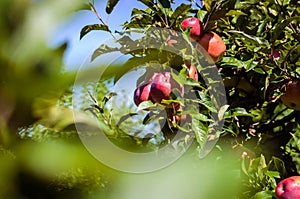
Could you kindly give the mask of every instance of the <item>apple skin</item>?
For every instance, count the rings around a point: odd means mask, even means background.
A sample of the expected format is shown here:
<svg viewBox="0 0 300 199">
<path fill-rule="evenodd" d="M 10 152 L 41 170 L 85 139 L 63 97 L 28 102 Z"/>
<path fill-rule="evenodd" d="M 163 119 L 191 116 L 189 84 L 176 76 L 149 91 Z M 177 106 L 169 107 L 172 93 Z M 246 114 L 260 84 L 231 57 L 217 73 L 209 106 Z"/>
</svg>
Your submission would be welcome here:
<svg viewBox="0 0 300 199">
<path fill-rule="evenodd" d="M 281 100 L 285 106 L 286 105 L 289 108 L 296 110 L 300 110 L 300 81 L 298 80 L 292 80 L 286 84 L 286 89 L 285 93 L 281 96 Z"/>
<path fill-rule="evenodd" d="M 214 32 L 210 31 L 203 34 L 200 39 L 196 45 L 196 49 L 197 48 L 201 50 L 201 48 L 199 48 L 199 44 L 200 45 L 206 50 L 213 60 L 215 62 L 219 61 L 219 60 L 225 51 L 226 50 L 226 46 L 224 42 L 220 36 Z"/>
<path fill-rule="evenodd" d="M 293 176 L 288 178 L 287 178 L 279 182 L 279 184 L 277 185 L 275 193 L 276 193 L 276 199 L 296 199 L 300 198 L 300 176 Z"/>
<path fill-rule="evenodd" d="M 137 87 L 134 92 L 134 102 L 137 106 L 141 103 L 145 101 L 151 100 L 152 101 L 153 101 L 150 94 L 151 88 L 151 82 L 148 82 L 148 83 Z"/>
<path fill-rule="evenodd" d="M 168 72 L 164 72 L 166 73 L 160 73 L 156 74 L 152 81 L 151 86 L 151 96 L 154 101 L 154 102 L 161 103 L 162 100 L 168 100 L 170 99 L 170 95 L 172 90 L 172 86 L 170 81 L 171 77 L 171 74 Z"/>
<path fill-rule="evenodd" d="M 281 56 L 281 51 L 277 49 L 274 49 L 272 52 L 272 56 L 274 60 L 279 60 Z"/>
<path fill-rule="evenodd" d="M 184 30 L 185 30 L 189 27 L 191 27 L 190 32 L 190 36 L 192 40 L 198 40 L 200 38 L 203 31 L 203 27 L 202 23 L 198 18 L 194 17 L 189 17 L 191 18 L 187 18 L 183 20 L 181 24 Z"/>
<path fill-rule="evenodd" d="M 163 73 L 156 73 L 155 72 L 154 77 L 151 83 L 151 90 L 150 94 L 153 101 L 157 103 L 165 105 L 167 107 L 179 106 L 178 105 L 177 103 L 168 104 L 168 105 L 162 103 L 162 100 L 169 100 L 171 95 L 172 89 L 177 88 L 183 93 L 183 88 L 181 88 L 179 84 L 174 80 L 172 79 L 171 74 L 170 72 L 165 72 Z"/>
</svg>

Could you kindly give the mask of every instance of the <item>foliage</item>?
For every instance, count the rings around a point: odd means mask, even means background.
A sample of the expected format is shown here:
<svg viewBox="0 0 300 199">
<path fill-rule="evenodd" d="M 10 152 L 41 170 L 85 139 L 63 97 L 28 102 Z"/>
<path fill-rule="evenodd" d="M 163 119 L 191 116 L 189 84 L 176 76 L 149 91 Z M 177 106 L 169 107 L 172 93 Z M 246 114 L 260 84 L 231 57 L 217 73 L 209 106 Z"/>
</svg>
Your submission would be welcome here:
<svg viewBox="0 0 300 199">
<path fill-rule="evenodd" d="M 188 0 L 175 7 L 174 0 L 138 0 L 145 8 L 133 8 L 130 19 L 122 24 L 122 30 L 113 32 L 100 16 L 93 1 L 87 5 L 99 20 L 99 24 L 86 24 L 78 34 L 81 39 L 92 31 L 105 31 L 110 33 L 117 46 L 102 44 L 96 49 L 91 57 L 91 61 L 101 60 L 102 55 L 118 51 L 122 54 L 129 57 L 124 64 L 111 64 L 104 72 L 101 80 L 93 81 L 88 78 L 98 72 L 91 69 L 84 70 L 78 85 L 74 85 L 75 74 L 64 70 L 62 60 L 66 45 L 54 50 L 48 48 L 45 42 L 51 31 L 64 15 L 80 8 L 81 2 L 70 4 L 66 1 L 40 2 L 4 0 L 0 4 L 0 13 L 5 15 L 0 18 L 1 69 L 0 96 L 0 162 L 0 195 L 12 198 L 28 197 L 37 198 L 43 196 L 62 198 L 65 191 L 69 197 L 85 198 L 96 192 L 99 197 L 107 197 L 110 187 L 121 174 L 117 174 L 93 159 L 80 143 L 76 129 L 76 124 L 83 124 L 89 127 L 100 126 L 110 140 L 117 145 L 129 151 L 144 152 L 156 150 L 169 142 L 179 130 L 185 134 L 184 140 L 195 138 L 187 157 L 192 156 L 193 163 L 187 163 L 194 168 L 204 169 L 200 164 L 206 165 L 212 181 L 218 179 L 218 185 L 229 185 L 219 179 L 223 177 L 220 170 L 213 171 L 214 165 L 222 164 L 227 170 L 238 171 L 241 188 L 237 188 L 235 198 L 274 198 L 274 191 L 278 181 L 286 177 L 300 174 L 299 111 L 287 108 L 280 99 L 284 89 L 284 85 L 292 79 L 300 79 L 299 10 L 299 0 L 287 0 L 258 1 L 250 0 L 205 0 L 203 6 Z M 186 89 L 183 97 L 176 88 L 177 97 L 163 103 L 179 103 L 184 109 L 177 112 L 170 108 L 149 102 L 143 102 L 137 107 L 118 101 L 118 96 L 125 96 L 129 93 L 115 92 L 109 86 L 114 86 L 132 70 L 143 71 L 135 86 L 143 83 L 149 73 L 168 70 L 172 72 L 172 77 Z M 189 40 L 189 30 L 182 31 L 180 24 L 182 20 L 191 16 L 196 16 L 203 21 L 205 31 L 212 30 L 220 35 L 226 44 L 227 49 L 220 61 L 212 64 L 201 52 L 195 50 L 195 42 Z M 184 67 L 184 60 L 189 60 L 196 66 L 202 78 L 198 82 L 186 77 L 187 71 Z M 180 116 L 188 113 L 192 120 L 181 125 L 164 117 L 166 112 Z M 106 13 L 111 14 L 120 0 L 107 0 Z M 56 14 L 53 20 L 46 21 L 48 12 Z M 144 126 L 150 126 L 151 132 L 140 132 Z M 35 21 L 40 18 L 44 19 L 45 27 Z M 220 78 L 211 78 L 211 74 L 216 72 Z M 178 142 L 180 147 L 186 147 L 184 142 Z M 210 154 L 200 161 L 196 156 L 205 157 L 212 150 Z M 116 100 L 119 104 L 116 112 L 115 107 Z M 181 171 L 190 170 L 183 166 Z M 74 104 L 74 94 L 78 98 Z M 78 117 L 75 121 L 74 112 Z M 196 183 L 199 179 L 190 181 Z M 172 45 L 167 44 L 171 39 Z M 159 131 L 153 131 L 158 127 Z"/>
<path fill-rule="evenodd" d="M 140 1 L 147 7 L 143 9 L 133 8 L 130 21 L 126 21 L 123 25 L 123 30 L 116 42 L 121 44 L 121 48 L 111 48 L 103 44 L 93 53 L 92 60 L 103 54 L 113 51 L 118 51 L 132 56 L 123 66 L 122 75 L 134 68 L 138 68 L 141 64 L 154 61 L 180 71 L 181 79 L 177 79 L 181 84 L 192 86 L 198 93 L 199 99 L 198 103 L 206 108 L 194 114 L 192 109 L 185 110 L 193 117 L 191 128 L 174 126 L 185 132 L 194 132 L 200 147 L 204 147 L 209 125 L 206 121 L 211 121 L 216 110 L 209 96 L 204 97 L 208 92 L 205 82 L 199 81 L 200 85 L 182 79 L 185 73 L 180 67 L 185 59 L 197 56 L 190 47 L 191 45 L 187 44 L 177 52 L 171 54 L 169 49 L 162 46 L 159 50 L 155 50 L 156 42 L 163 44 L 169 35 L 173 35 L 171 30 L 182 32 L 180 24 L 183 19 L 192 15 L 196 16 L 202 20 L 206 31 L 212 29 L 224 38 L 227 49 L 221 61 L 216 64 L 222 77 L 226 90 L 228 105 L 223 107 L 225 124 L 221 134 L 230 134 L 235 137 L 236 141 L 255 154 L 259 158 L 251 159 L 251 173 L 244 171 L 250 182 L 250 186 L 246 186 L 250 191 L 242 197 L 249 198 L 272 198 L 277 180 L 285 176 L 297 173 L 296 164 L 289 162 L 290 158 L 288 154 L 299 154 L 298 144 L 296 136 L 299 119 L 298 112 L 285 107 L 279 99 L 283 91 L 283 85 L 291 79 L 300 78 L 298 69 L 299 61 L 299 10 L 297 6 L 298 1 L 238 1 L 234 0 L 222 1 L 204 1 L 204 7 L 194 8 L 188 3 L 183 3 L 175 8 L 159 1 L 155 1 Z M 144 32 L 145 36 L 137 40 L 133 40 L 128 36 L 134 32 Z M 153 36 L 151 30 L 153 28 L 165 28 L 166 32 L 161 32 L 159 37 Z M 189 43 L 189 38 L 184 36 L 182 40 L 179 39 L 178 43 Z M 198 63 L 197 68 L 203 75 L 203 63 Z M 270 170 L 273 164 L 277 165 L 280 161 L 281 168 Z M 143 109 L 153 108 L 153 104 L 143 104 Z M 183 101 L 179 99 L 180 104 L 185 105 L 189 99 L 185 97 Z M 283 148 L 286 144 L 288 153 L 284 155 Z M 148 46 L 141 49 L 135 49 L 138 45 Z M 280 57 L 275 57 L 274 52 L 279 52 Z M 148 77 L 142 75 L 141 80 Z M 182 33 L 188 35 L 188 30 Z M 284 173 L 286 166 L 288 174 Z M 267 166 L 266 161 L 271 161 Z M 205 116 L 199 118 L 199 114 Z M 169 128 L 175 127 L 169 124 Z M 273 147 L 268 148 L 272 143 Z M 152 68 L 148 71 L 156 70 Z M 281 158 L 286 162 L 282 162 Z"/>
</svg>

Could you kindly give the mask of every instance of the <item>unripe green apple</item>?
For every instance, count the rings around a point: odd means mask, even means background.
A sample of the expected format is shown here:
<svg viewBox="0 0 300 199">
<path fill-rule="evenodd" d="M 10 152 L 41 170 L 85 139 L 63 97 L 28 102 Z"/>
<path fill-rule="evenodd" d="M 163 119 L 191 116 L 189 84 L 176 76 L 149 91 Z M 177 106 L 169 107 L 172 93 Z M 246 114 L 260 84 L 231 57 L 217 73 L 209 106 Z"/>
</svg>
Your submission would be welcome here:
<svg viewBox="0 0 300 199">
<path fill-rule="evenodd" d="M 300 199 L 300 176 L 293 176 L 280 181 L 276 188 L 276 198 L 279 199 Z"/>
<path fill-rule="evenodd" d="M 288 107 L 295 110 L 300 110 L 300 81 L 298 80 L 294 80 L 289 82 L 286 84 L 286 89 L 285 93 L 281 96 L 281 101 Z"/>
<path fill-rule="evenodd" d="M 212 32 L 207 32 L 202 35 L 196 46 L 196 48 L 200 49 L 201 50 L 200 46 L 202 46 L 207 52 L 211 57 L 215 63 L 216 62 L 219 61 L 226 49 L 226 46 L 224 42 L 221 37 L 217 34 L 211 31 Z"/>
<path fill-rule="evenodd" d="M 199 39 L 203 31 L 203 26 L 201 22 L 198 18 L 194 17 L 189 17 L 191 18 L 187 18 L 183 20 L 181 24 L 184 30 L 185 30 L 189 27 L 191 27 L 190 31 L 190 35 L 191 39 L 195 40 Z"/>
</svg>

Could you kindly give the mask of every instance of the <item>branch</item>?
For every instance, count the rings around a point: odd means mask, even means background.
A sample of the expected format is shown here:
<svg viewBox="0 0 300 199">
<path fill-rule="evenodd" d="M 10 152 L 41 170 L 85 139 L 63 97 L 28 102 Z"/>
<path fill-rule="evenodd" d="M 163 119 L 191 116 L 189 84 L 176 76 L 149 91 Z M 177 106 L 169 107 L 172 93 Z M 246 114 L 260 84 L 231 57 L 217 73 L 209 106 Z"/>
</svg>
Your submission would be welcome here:
<svg viewBox="0 0 300 199">
<path fill-rule="evenodd" d="M 91 8 L 91 9 L 95 14 L 99 20 L 103 25 L 107 26 L 107 25 L 103 20 L 101 16 L 99 14 L 94 5 L 94 1 L 93 3 L 89 2 L 89 4 Z M 116 40 L 116 37 L 115 36 L 109 28 L 108 27 L 108 31 L 115 40 Z"/>
</svg>

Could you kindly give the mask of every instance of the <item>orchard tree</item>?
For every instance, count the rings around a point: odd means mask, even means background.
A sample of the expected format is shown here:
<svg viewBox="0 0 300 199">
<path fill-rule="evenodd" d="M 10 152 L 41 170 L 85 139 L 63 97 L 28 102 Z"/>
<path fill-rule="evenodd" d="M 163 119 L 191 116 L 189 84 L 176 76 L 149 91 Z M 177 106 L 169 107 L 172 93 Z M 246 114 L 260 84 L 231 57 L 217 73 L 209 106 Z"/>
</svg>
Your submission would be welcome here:
<svg viewBox="0 0 300 199">
<path fill-rule="evenodd" d="M 65 45 L 55 50 L 46 47 L 45 41 L 54 27 L 53 21 L 45 21 L 48 29 L 43 29 L 36 20 L 52 6 L 56 24 L 65 13 L 80 9 L 81 4 L 62 1 L 32 3 L 28 1 L 4 1 L 0 3 L 1 14 L 6 13 L 0 20 L 1 31 L 0 36 L 1 49 L 0 118 L 1 163 L 0 172 L 0 195 L 12 198 L 26 197 L 31 198 L 91 198 L 95 197 L 106 198 L 114 197 L 110 187 L 117 183 L 120 175 L 91 157 L 82 144 L 82 138 L 93 137 L 95 132 L 101 132 L 114 144 L 126 151 L 137 153 L 155 152 L 170 145 L 177 151 L 187 152 L 183 156 L 193 160 L 188 170 L 194 173 L 193 167 L 217 175 L 206 180 L 215 184 L 202 193 L 193 190 L 193 194 L 208 198 L 299 198 L 300 152 L 299 144 L 300 134 L 299 115 L 300 105 L 300 87 L 299 2 L 295 0 L 254 1 L 250 0 L 206 0 L 202 1 L 150 0 L 138 0 L 144 8 L 134 8 L 128 21 L 121 24 L 122 30 L 114 30 L 103 20 L 94 1 L 89 1 L 83 9 L 89 9 L 100 22 L 96 24 L 86 24 L 78 34 L 78 39 L 82 39 L 92 31 L 106 31 L 112 39 L 101 44 L 94 51 L 89 62 L 100 64 L 95 68 L 83 68 L 77 73 L 64 71 L 62 60 Z M 104 55 L 119 52 L 121 58 L 126 57 L 126 61 L 122 63 L 116 61 L 108 65 L 102 65 Z M 117 12 L 119 0 L 106 0 L 106 15 Z M 227 171 L 238 173 L 236 182 L 230 174 L 229 179 L 241 185 L 236 187 L 225 178 Z M 111 88 L 124 86 L 124 82 L 130 82 L 131 92 Z M 108 155 L 119 162 L 123 158 L 120 154 L 113 153 Z M 222 167 L 225 175 L 210 168 Z M 138 77 L 133 82 L 130 75 L 133 71 Z M 197 184 L 199 180 L 192 179 L 190 184 Z M 234 194 L 226 192 L 234 189 Z"/>
<path fill-rule="evenodd" d="M 261 198 L 274 196 L 276 184 L 281 178 L 299 174 L 299 160 L 297 156 L 299 149 L 297 142 L 299 138 L 299 72 L 299 11 L 297 7 L 298 1 L 241 1 L 231 0 L 217 1 L 191 2 L 185 2 L 177 7 L 173 6 L 173 1 L 162 1 L 140 0 L 147 7 L 143 9 L 133 9 L 130 20 L 123 23 L 123 30 L 114 32 L 105 24 L 98 14 L 94 4 L 90 3 L 91 9 L 100 19 L 99 24 L 86 25 L 81 32 L 81 38 L 93 30 L 99 30 L 108 31 L 121 47 L 117 48 L 104 44 L 95 50 L 91 60 L 95 60 L 98 56 L 115 51 L 131 56 L 122 67 L 122 71 L 113 76 L 115 82 L 128 71 L 147 65 L 146 72 L 138 80 L 136 84 L 136 90 L 133 97 L 138 109 L 148 111 L 142 123 L 159 118 L 161 111 L 166 111 L 167 125 L 162 128 L 164 140 L 171 140 L 179 130 L 196 138 L 200 154 L 207 149 L 212 133 L 216 136 L 212 138 L 215 142 L 220 136 L 220 146 L 225 143 L 230 145 L 233 151 L 238 147 L 241 156 L 243 179 L 245 186 L 239 197 L 244 198 Z M 222 79 L 212 79 L 204 74 L 212 73 L 215 66 Z M 112 12 L 118 1 L 108 1 L 106 10 L 108 14 Z M 221 95 L 223 82 L 227 101 L 213 101 Z M 129 36 L 134 33 L 143 33 L 144 35 L 136 40 Z M 215 124 L 225 124 L 219 129 L 211 126 L 211 122 Z M 121 122 L 137 114 L 130 112 Z M 189 93 L 196 93 L 194 98 L 189 98 Z M 191 65 L 197 69 L 192 72 Z M 171 83 L 171 79 L 179 84 Z M 153 61 L 159 64 L 153 66 Z"/>
</svg>

